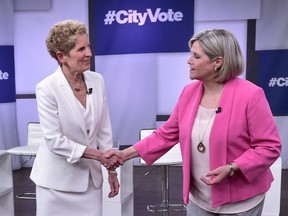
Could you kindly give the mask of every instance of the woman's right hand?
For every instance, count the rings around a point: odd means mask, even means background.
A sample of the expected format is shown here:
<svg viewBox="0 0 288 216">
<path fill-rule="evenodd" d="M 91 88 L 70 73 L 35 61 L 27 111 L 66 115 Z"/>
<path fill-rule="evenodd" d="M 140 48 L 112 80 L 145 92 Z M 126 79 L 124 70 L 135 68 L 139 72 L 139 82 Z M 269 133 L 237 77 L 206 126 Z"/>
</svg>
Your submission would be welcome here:
<svg viewBox="0 0 288 216">
<path fill-rule="evenodd" d="M 106 156 L 106 152 L 102 152 L 102 150 L 99 156 L 99 160 L 103 166 L 107 168 L 108 169 L 115 169 L 121 165 L 125 164 L 124 163 L 124 160 L 120 157 L 119 157 L 116 155 L 112 155 L 111 157 L 107 158 Z"/>
<path fill-rule="evenodd" d="M 100 161 L 101 164 L 108 169 L 114 169 L 124 164 L 124 160 L 122 158 L 115 156 L 117 155 L 112 155 L 111 157 L 107 158 L 105 152 L 94 148 L 91 148 L 87 147 L 82 157 L 85 158 L 92 159 Z"/>
</svg>

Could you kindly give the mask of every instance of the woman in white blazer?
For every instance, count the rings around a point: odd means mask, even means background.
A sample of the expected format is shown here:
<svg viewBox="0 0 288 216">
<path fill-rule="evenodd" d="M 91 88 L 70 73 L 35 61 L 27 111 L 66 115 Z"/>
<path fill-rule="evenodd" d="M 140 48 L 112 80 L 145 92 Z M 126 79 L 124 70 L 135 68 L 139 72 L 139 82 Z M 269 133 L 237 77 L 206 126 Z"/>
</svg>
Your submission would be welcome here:
<svg viewBox="0 0 288 216">
<path fill-rule="evenodd" d="M 59 66 L 55 72 L 38 83 L 36 87 L 36 96 L 40 123 L 43 135 L 43 142 L 38 151 L 30 176 L 36 185 L 37 216 L 65 215 L 74 216 L 102 216 L 102 178 L 101 163 L 107 168 L 109 175 L 109 180 L 111 191 L 108 196 L 113 197 L 119 193 L 119 184 L 115 168 L 124 163 L 119 159 L 115 157 L 111 160 L 104 157 L 103 151 L 112 147 L 112 134 L 103 77 L 95 72 L 89 71 L 90 65 L 91 51 L 86 26 L 82 23 L 72 20 L 65 20 L 54 25 L 50 31 L 46 40 L 46 45 L 51 56 L 57 60 Z"/>
</svg>

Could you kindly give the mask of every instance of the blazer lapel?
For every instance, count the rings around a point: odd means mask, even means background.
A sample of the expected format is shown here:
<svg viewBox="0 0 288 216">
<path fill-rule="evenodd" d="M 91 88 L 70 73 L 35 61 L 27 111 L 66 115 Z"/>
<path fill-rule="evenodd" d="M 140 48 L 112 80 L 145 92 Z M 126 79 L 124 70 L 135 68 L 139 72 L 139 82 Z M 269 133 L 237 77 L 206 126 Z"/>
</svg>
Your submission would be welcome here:
<svg viewBox="0 0 288 216">
<path fill-rule="evenodd" d="M 92 115 L 92 119 L 95 119 L 96 111 L 97 107 L 96 103 L 97 104 L 96 90 L 95 82 L 94 84 L 91 78 L 90 78 L 88 73 L 83 73 L 84 77 L 87 88 L 87 89 L 92 88 L 92 93 L 89 95 L 87 95 L 87 101 L 89 98 L 90 102 Z M 90 131 L 93 131 L 95 129 L 96 125 L 96 121 L 92 121 L 92 125 L 91 126 Z M 89 133 L 90 136 L 93 133 Z"/>
<path fill-rule="evenodd" d="M 192 128 L 194 124 L 198 109 L 203 92 L 204 88 L 201 82 L 199 82 L 192 95 L 190 94 L 186 96 L 185 100 L 189 101 L 188 102 L 187 105 L 186 114 L 182 115 L 186 117 L 183 120 L 182 129 L 186 131 L 182 133 L 187 135 L 183 141 L 182 145 L 183 151 L 182 150 L 183 158 L 190 158 L 191 156 L 191 134 Z M 187 159 L 183 160 L 183 167 L 184 165 L 186 170 L 190 170 L 190 159 L 186 160 Z"/>
<path fill-rule="evenodd" d="M 217 113 L 211 130 L 210 138 L 209 143 L 210 141 L 210 152 L 214 152 L 210 156 L 210 166 L 211 170 L 212 170 L 227 163 L 227 143 L 229 127 L 229 123 L 232 110 L 233 101 L 234 99 L 236 79 L 231 79 L 233 80 L 228 81 L 224 86 L 223 92 L 220 100 L 219 107 L 222 107 L 221 112 Z"/>
<path fill-rule="evenodd" d="M 64 101 L 66 101 L 67 106 L 70 110 L 72 114 L 71 117 L 71 118 L 75 118 L 75 121 L 78 122 L 84 134 L 87 134 L 86 128 L 83 116 L 83 114 L 81 113 L 77 103 L 78 103 L 77 98 L 75 97 L 71 88 L 60 67 L 58 67 L 56 71 L 56 75 L 59 85 L 59 94 L 61 94 Z"/>
</svg>

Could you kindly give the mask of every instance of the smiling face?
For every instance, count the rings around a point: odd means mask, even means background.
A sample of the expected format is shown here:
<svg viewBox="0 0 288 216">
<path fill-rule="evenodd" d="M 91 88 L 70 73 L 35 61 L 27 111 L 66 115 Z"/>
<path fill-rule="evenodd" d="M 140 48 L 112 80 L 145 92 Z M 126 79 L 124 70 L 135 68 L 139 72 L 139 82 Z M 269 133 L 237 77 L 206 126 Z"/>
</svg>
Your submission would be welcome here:
<svg viewBox="0 0 288 216">
<path fill-rule="evenodd" d="M 74 74 L 77 73 L 81 73 L 89 69 L 90 67 L 90 59 L 92 55 L 90 47 L 89 39 L 87 34 L 80 34 L 82 35 L 78 35 L 75 42 L 75 46 L 65 55 L 65 54 L 61 52 L 57 53 L 58 60 L 61 64 L 62 65 L 62 69 L 66 71 Z"/>
<path fill-rule="evenodd" d="M 196 41 L 192 44 L 190 58 L 188 59 L 188 63 L 190 67 L 190 74 L 189 76 L 191 80 L 196 79 L 202 81 L 209 80 L 213 80 L 213 78 L 215 74 L 215 69 L 214 71 L 215 65 L 215 61 L 213 61 L 205 54 L 198 41 Z"/>
</svg>

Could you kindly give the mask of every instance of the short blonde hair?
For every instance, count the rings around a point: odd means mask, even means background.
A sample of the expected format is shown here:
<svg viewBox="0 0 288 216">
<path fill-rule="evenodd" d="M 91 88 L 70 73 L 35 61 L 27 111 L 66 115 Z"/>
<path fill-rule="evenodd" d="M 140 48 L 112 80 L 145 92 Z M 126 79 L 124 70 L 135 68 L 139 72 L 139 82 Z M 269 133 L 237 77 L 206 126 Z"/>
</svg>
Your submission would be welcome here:
<svg viewBox="0 0 288 216">
<path fill-rule="evenodd" d="M 88 34 L 88 29 L 85 24 L 75 20 L 65 20 L 57 23 L 53 25 L 48 34 L 46 41 L 46 46 L 48 51 L 51 56 L 57 60 L 56 53 L 59 51 L 63 52 L 65 55 L 69 53 L 70 50 L 74 48 L 77 36 L 84 34 Z"/>
<path fill-rule="evenodd" d="M 192 38 L 189 40 L 188 45 L 190 49 L 195 41 L 198 41 L 205 54 L 213 61 L 218 57 L 223 57 L 223 62 L 222 66 L 215 71 L 215 75 L 214 80 L 220 83 L 223 83 L 237 76 L 241 75 L 244 69 L 244 61 L 242 53 L 238 42 L 235 36 L 230 32 L 226 30 L 222 29 L 208 29 L 210 30 L 205 30 L 198 33 L 194 34 Z"/>
</svg>

